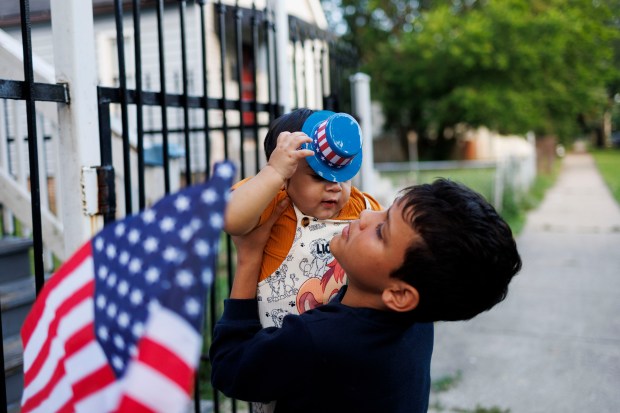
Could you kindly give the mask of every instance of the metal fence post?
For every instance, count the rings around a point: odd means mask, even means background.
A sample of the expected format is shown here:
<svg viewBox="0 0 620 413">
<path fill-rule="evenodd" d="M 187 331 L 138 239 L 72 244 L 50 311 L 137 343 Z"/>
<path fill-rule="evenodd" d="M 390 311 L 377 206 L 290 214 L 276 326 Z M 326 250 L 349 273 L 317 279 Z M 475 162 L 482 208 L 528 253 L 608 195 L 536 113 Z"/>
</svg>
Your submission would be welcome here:
<svg viewBox="0 0 620 413">
<path fill-rule="evenodd" d="M 70 93 L 70 104 L 58 104 L 59 145 L 60 160 L 56 182 L 58 186 L 57 192 L 60 197 L 60 216 L 63 223 L 65 246 L 65 257 L 60 258 L 66 258 L 86 240 L 91 237 L 93 229 L 91 219 L 83 214 L 81 190 L 81 168 L 100 165 L 97 98 L 97 75 L 92 2 L 80 0 L 51 0 L 51 8 L 56 82 L 68 84 Z"/>
<path fill-rule="evenodd" d="M 352 112 L 359 122 L 361 127 L 363 139 L 363 149 L 364 155 L 361 168 L 358 187 L 363 191 L 369 192 L 373 192 L 375 188 L 374 173 L 373 136 L 371 109 L 370 88 L 370 76 L 363 73 L 357 73 L 349 77 L 351 85 Z"/>
</svg>

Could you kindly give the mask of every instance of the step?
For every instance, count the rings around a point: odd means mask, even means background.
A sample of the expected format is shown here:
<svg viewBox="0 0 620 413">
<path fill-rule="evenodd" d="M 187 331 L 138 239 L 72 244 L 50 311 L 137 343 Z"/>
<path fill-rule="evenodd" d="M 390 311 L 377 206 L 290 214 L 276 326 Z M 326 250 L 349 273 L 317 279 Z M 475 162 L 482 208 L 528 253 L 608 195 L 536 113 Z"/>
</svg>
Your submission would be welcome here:
<svg viewBox="0 0 620 413">
<path fill-rule="evenodd" d="M 9 407 L 9 411 L 14 410 L 17 405 L 18 408 L 23 389 L 23 353 L 21 339 L 19 335 L 13 335 L 5 338 L 3 343 L 5 370 L 5 380 L 7 403 Z"/>
<path fill-rule="evenodd" d="M 34 277 L 30 277 L 11 281 L 0 284 L 0 299 L 2 315 L 2 330 L 5 337 L 19 334 L 24 321 L 36 297 Z"/>
<path fill-rule="evenodd" d="M 32 240 L 28 239 L 13 237 L 12 236 L 0 238 L 0 283 L 16 280 L 31 275 L 29 251 L 32 246 Z"/>
</svg>

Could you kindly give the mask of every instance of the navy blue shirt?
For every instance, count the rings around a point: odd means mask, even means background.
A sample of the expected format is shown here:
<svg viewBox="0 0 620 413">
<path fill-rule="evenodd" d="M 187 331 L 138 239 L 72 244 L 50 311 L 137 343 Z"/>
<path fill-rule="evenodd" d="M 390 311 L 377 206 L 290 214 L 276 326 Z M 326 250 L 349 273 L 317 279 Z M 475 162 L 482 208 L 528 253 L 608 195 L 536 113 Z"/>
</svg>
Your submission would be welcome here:
<svg viewBox="0 0 620 413">
<path fill-rule="evenodd" d="M 216 326 L 210 352 L 213 385 L 227 396 L 248 401 L 266 402 L 277 400 L 276 413 L 293 412 L 361 412 L 420 413 L 427 412 L 430 392 L 430 367 L 433 345 L 433 323 L 413 323 L 408 314 L 345 306 L 340 302 L 346 291 L 345 286 L 333 301 L 303 314 L 286 316 L 281 329 L 273 327 L 262 329 L 258 317 L 256 300 L 226 299 L 224 313 Z"/>
</svg>

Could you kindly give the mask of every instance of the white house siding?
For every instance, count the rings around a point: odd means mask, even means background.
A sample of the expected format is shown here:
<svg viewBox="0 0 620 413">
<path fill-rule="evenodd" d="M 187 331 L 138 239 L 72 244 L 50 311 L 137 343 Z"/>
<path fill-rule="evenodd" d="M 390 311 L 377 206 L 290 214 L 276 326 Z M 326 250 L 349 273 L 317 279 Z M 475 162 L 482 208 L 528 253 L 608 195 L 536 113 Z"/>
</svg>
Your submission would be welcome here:
<svg viewBox="0 0 620 413">
<path fill-rule="evenodd" d="M 321 61 L 319 41 L 315 43 L 315 49 L 312 55 L 312 42 L 307 40 L 303 48 L 290 45 L 287 51 L 290 59 L 295 52 L 297 60 L 297 85 L 291 85 L 290 91 L 297 87 L 298 105 L 319 108 L 322 103 L 321 88 L 318 84 L 320 69 L 317 64 Z M 166 88 L 168 94 L 181 94 L 183 90 L 182 81 L 181 29 L 178 5 L 167 5 L 164 14 L 164 44 L 166 68 Z M 94 15 L 96 53 L 99 84 L 103 86 L 116 87 L 114 79 L 118 76 L 117 58 L 115 46 L 116 28 L 114 14 Z M 141 38 L 142 90 L 160 91 L 157 20 L 156 9 L 141 9 L 140 19 Z M 189 95 L 201 96 L 203 88 L 200 12 L 201 8 L 194 4 L 187 4 L 185 18 L 187 71 Z M 208 2 L 205 8 L 207 32 L 208 97 L 219 99 L 222 95 L 218 16 L 213 2 Z M 227 19 L 226 71 L 226 100 L 236 100 L 239 96 L 239 87 L 236 80 L 236 63 L 234 27 Z M 325 29 L 327 25 L 318 0 L 285 1 L 288 13 Z M 32 26 L 33 53 L 53 67 L 54 58 L 50 23 L 37 23 Z M 124 11 L 123 29 L 126 38 L 125 57 L 128 88 L 135 89 L 134 34 L 132 11 Z M 256 64 L 257 72 L 257 83 L 255 90 L 258 102 L 266 102 L 269 96 L 266 53 L 262 27 Z M 205 163 L 205 145 L 204 132 L 191 135 L 190 158 L 192 170 L 203 170 Z M 134 150 L 131 156 L 132 170 L 132 192 L 137 193 L 137 180 L 135 148 L 136 144 L 136 106 L 129 105 L 129 135 Z M 117 172 L 118 206 L 123 214 L 123 172 L 120 140 L 115 139 L 113 153 L 115 168 Z M 161 129 L 161 108 L 145 106 L 143 110 L 144 130 Z M 252 175 L 257 167 L 254 163 L 254 154 L 257 149 L 253 139 L 246 139 L 243 147 L 246 163 L 245 175 Z M 210 135 L 212 161 L 224 158 L 223 135 L 213 131 Z M 238 131 L 228 131 L 228 157 L 234 159 L 239 159 L 240 143 Z M 183 110 L 176 108 L 168 108 L 168 129 L 176 129 L 183 127 Z M 191 128 L 204 125 L 204 111 L 192 109 L 189 114 Z M 46 164 L 52 175 L 56 157 L 53 144 L 46 144 Z M 120 136 L 120 105 L 112 105 L 114 136 Z M 211 110 L 209 114 L 210 127 L 222 126 L 223 111 Z M 225 113 L 228 127 L 239 126 L 239 112 L 232 110 Z M 184 136 L 180 134 L 169 134 L 170 142 L 184 147 Z M 160 136 L 145 135 L 145 146 L 162 141 Z M 261 147 L 266 128 L 260 128 L 259 133 L 259 143 L 260 163 L 264 162 Z M 20 42 L 21 32 L 18 26 L 5 31 Z M 239 6 L 250 10 L 253 2 L 249 0 L 240 0 Z M 45 133 L 54 126 L 42 121 L 39 130 Z M 244 27 L 243 34 L 246 43 L 251 41 L 251 31 Z M 268 114 L 259 114 L 258 122 L 265 125 L 268 120 Z M 258 11 L 264 10 L 266 1 L 255 1 Z M 53 103 L 37 103 L 37 108 L 47 104 L 54 107 Z M 223 1 L 232 7 L 237 1 Z M 323 72 L 326 76 L 329 72 L 325 67 Z M 186 166 L 181 162 L 181 171 Z M 293 71 L 292 64 L 288 70 Z"/>
</svg>

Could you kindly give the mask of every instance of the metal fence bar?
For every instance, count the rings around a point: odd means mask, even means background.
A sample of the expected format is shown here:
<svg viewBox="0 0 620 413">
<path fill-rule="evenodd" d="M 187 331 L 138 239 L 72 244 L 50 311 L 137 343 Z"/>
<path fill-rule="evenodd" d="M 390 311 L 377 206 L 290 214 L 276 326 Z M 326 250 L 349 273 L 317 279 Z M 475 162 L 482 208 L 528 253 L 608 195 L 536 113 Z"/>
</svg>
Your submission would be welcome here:
<svg viewBox="0 0 620 413">
<path fill-rule="evenodd" d="M 272 37 L 273 29 L 273 24 L 270 18 L 270 12 L 268 9 L 264 9 L 263 14 L 263 28 L 265 42 L 266 58 L 266 68 L 268 81 L 267 92 L 268 102 L 274 102 L 274 95 L 273 86 L 275 73 L 274 73 L 275 65 L 272 65 L 272 58 L 273 56 L 272 51 L 273 35 Z M 275 114 L 270 109 L 269 116 L 269 123 L 275 118 Z M 277 91 L 277 84 L 274 89 Z M 256 55 L 254 60 L 256 63 Z M 258 163 L 257 168 L 258 170 Z"/>
<path fill-rule="evenodd" d="M 225 103 L 226 101 L 226 36 L 225 28 L 226 26 L 225 22 L 226 6 L 221 3 L 221 0 L 217 6 L 218 19 L 219 25 L 220 57 L 221 67 L 220 65 L 221 85 L 222 90 L 221 93 L 222 127 L 224 143 L 224 157 L 229 158 L 228 141 L 228 128 Z"/>
<path fill-rule="evenodd" d="M 224 157 L 229 159 L 229 148 L 228 141 L 229 133 L 226 112 L 226 108 L 224 104 L 226 100 L 226 32 L 225 28 L 226 8 L 220 1 L 218 4 L 220 52 L 221 72 L 222 98 L 222 128 L 224 143 Z M 232 248 L 230 236 L 226 236 L 225 247 L 226 260 L 229 265 L 227 267 L 226 276 L 229 288 L 232 284 L 232 267 L 229 263 L 232 263 Z M 216 411 L 219 411 L 219 392 L 214 389 L 213 392 Z M 236 405 L 233 405 L 233 411 L 236 411 Z"/>
<path fill-rule="evenodd" d="M 134 37 L 135 69 L 136 73 L 135 88 L 137 97 L 136 102 L 136 116 L 137 138 L 138 186 L 139 210 L 145 209 L 146 204 L 145 188 L 144 161 L 144 138 L 143 115 L 142 88 L 142 66 L 141 37 L 140 0 L 133 0 L 133 13 Z"/>
<path fill-rule="evenodd" d="M 121 115 L 122 131 L 123 153 L 124 177 L 125 207 L 125 214 L 130 215 L 132 211 L 131 169 L 130 158 L 130 148 L 127 97 L 127 81 L 125 61 L 125 57 L 123 19 L 123 7 L 122 0 L 114 0 L 115 8 L 115 18 L 117 34 L 117 51 L 119 75 L 119 86 L 121 94 Z"/>
<path fill-rule="evenodd" d="M 122 94 L 118 88 L 99 86 L 98 91 L 101 101 L 99 101 L 105 103 L 120 104 Z M 224 100 L 220 97 L 216 98 L 207 98 L 207 105 L 209 109 L 225 110 L 238 110 L 238 100 Z M 162 99 L 161 92 L 142 91 L 142 101 L 144 106 L 160 106 Z M 184 104 L 184 96 L 181 94 L 174 94 L 168 93 L 166 96 L 167 108 L 183 108 Z M 188 108 L 193 109 L 204 109 L 204 97 L 198 96 L 188 96 L 187 101 Z M 258 112 L 267 112 L 278 109 L 279 105 L 274 103 L 258 102 L 257 105 Z M 128 88 L 126 104 L 131 105 L 136 103 L 137 92 Z M 210 130 L 239 130 L 238 126 L 228 125 L 224 128 L 223 126 L 217 127 L 211 127 Z M 144 133 L 149 134 L 161 133 L 160 129 L 145 130 Z M 243 106 L 244 110 L 251 110 L 251 105 L 245 101 Z M 204 131 L 204 127 L 197 127 L 189 130 L 193 132 L 200 131 Z M 184 129 L 169 129 L 169 131 L 182 132 Z"/>
<path fill-rule="evenodd" d="M 32 96 L 35 101 L 42 101 L 62 103 L 68 103 L 68 90 L 65 85 L 57 84 L 53 84 L 33 83 L 31 86 Z M 20 100 L 26 100 L 26 90 L 29 86 L 23 81 L 10 80 L 0 79 L 0 98 Z"/>
<path fill-rule="evenodd" d="M 243 102 L 243 62 L 243 44 L 242 23 L 243 13 L 237 3 L 234 9 L 234 21 L 235 43 L 236 65 L 236 75 L 238 87 L 239 132 L 239 143 L 240 175 L 242 179 L 246 177 L 245 168 L 246 164 L 245 160 L 244 147 L 245 127 L 244 118 L 244 114 L 242 110 Z"/>
<path fill-rule="evenodd" d="M 37 295 L 42 288 L 44 283 L 42 228 L 39 171 L 38 165 L 39 163 L 37 139 L 36 120 L 34 90 L 33 86 L 34 80 L 32 53 L 31 28 L 30 15 L 30 4 L 29 0 L 22 0 L 20 3 L 22 38 L 24 62 L 24 70 L 25 86 L 24 91 L 26 105 L 27 119 L 30 182 L 32 218 L 32 230 L 34 258 L 35 280 Z"/>
<path fill-rule="evenodd" d="M 205 15 L 205 0 L 198 0 L 198 4 L 200 9 L 201 43 L 203 80 L 202 78 L 203 90 L 202 90 L 204 101 L 203 109 L 204 123 L 204 128 L 206 132 L 205 139 L 205 175 L 206 179 L 209 179 L 211 171 L 211 143 L 209 137 L 209 131 L 210 125 L 208 101 L 208 79 L 207 48 L 207 33 Z"/>
<path fill-rule="evenodd" d="M 257 49 L 259 41 L 259 25 L 256 6 L 253 3 L 252 10 L 251 27 L 252 31 L 251 44 L 252 78 L 254 90 L 252 103 L 253 123 L 253 136 L 256 150 L 255 151 L 254 156 L 255 167 L 254 174 L 259 173 L 259 153 L 260 149 L 259 140 L 258 115 L 257 103 L 258 97 L 258 77 L 257 79 L 258 53 Z M 269 71 L 267 71 L 267 87 L 270 91 L 270 82 Z M 269 56 L 267 53 L 267 63 L 269 60 Z M 271 102 L 270 95 L 268 101 Z"/>
<path fill-rule="evenodd" d="M 211 157 L 209 131 L 209 126 L 208 87 L 207 41 L 207 32 L 205 14 L 205 0 L 198 0 L 198 4 L 200 12 L 201 42 L 201 58 L 202 76 L 203 112 L 205 136 L 205 178 L 209 179 L 211 171 Z M 208 356 L 202 354 L 195 377 L 194 408 L 194 413 L 200 413 L 201 409 L 201 380 L 200 373 L 202 364 L 209 361 Z M 209 322 L 205 316 L 203 328 L 205 332 L 209 331 L 208 326 L 210 325 L 214 326 L 216 313 L 215 308 L 215 296 L 214 298 L 215 289 L 211 289 L 209 293 L 210 297 L 210 308 L 207 312 L 209 317 Z"/>
<path fill-rule="evenodd" d="M 166 75 L 164 36 L 164 24 L 163 20 L 164 10 L 164 0 L 158 0 L 157 7 L 157 20 L 158 42 L 160 83 L 161 99 L 160 103 L 161 107 L 161 126 L 163 158 L 164 180 L 164 188 L 165 194 L 170 193 L 170 174 L 169 153 L 168 149 L 169 145 L 167 107 L 168 107 L 167 100 Z"/>
<path fill-rule="evenodd" d="M 180 30 L 181 40 L 181 52 L 182 74 L 183 102 L 183 131 L 185 151 L 185 180 L 188 185 L 192 183 L 191 168 L 191 150 L 189 124 L 189 107 L 187 102 L 189 95 L 189 88 L 187 62 L 187 47 L 185 23 L 186 5 L 186 0 L 181 0 L 179 3 Z"/>
<path fill-rule="evenodd" d="M 226 8 L 220 1 L 217 5 L 218 22 L 220 49 L 220 71 L 221 81 L 222 125 L 224 153 L 224 157 L 228 159 L 228 136 L 226 110 L 224 105 L 226 98 L 226 47 L 225 18 Z M 213 388 L 213 398 L 214 408 L 216 412 L 219 412 L 220 402 L 219 392 Z M 214 293 L 219 283 L 214 279 L 213 287 Z M 218 318 L 215 311 L 213 311 L 214 320 Z M 230 249 L 228 241 L 227 243 L 227 254 Z M 216 298 L 215 293 L 214 298 Z"/>
</svg>

